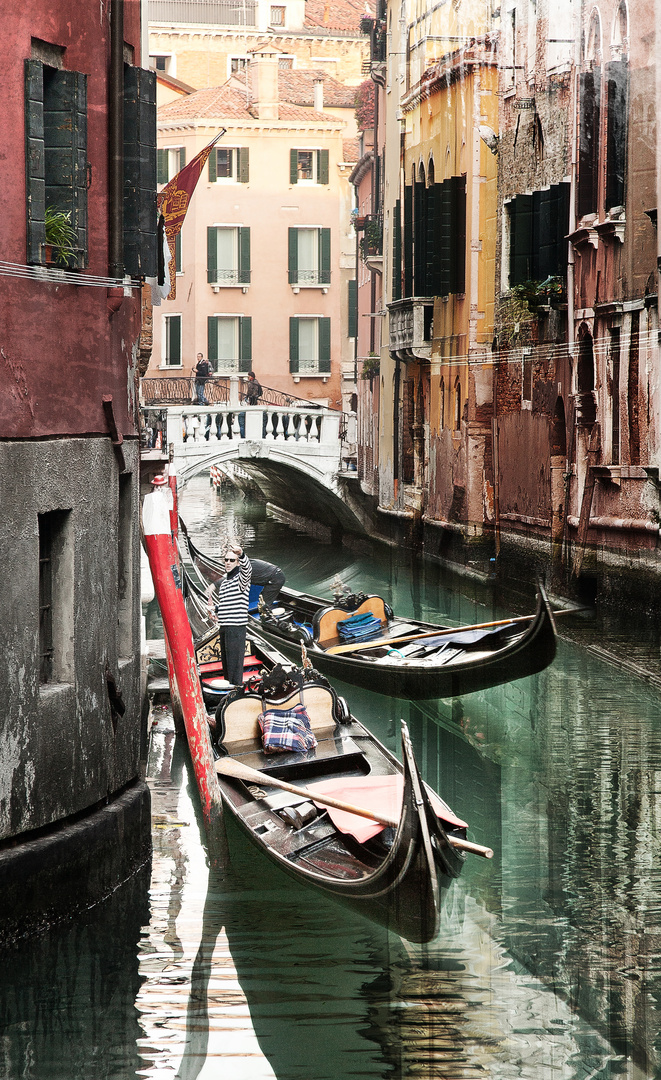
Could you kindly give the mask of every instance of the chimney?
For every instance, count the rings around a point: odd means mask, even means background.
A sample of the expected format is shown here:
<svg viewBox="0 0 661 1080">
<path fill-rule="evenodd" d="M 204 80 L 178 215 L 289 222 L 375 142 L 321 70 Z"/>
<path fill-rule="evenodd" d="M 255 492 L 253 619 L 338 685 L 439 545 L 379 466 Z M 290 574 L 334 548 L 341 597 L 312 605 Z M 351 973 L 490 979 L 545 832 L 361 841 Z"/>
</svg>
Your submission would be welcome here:
<svg viewBox="0 0 661 1080">
<path fill-rule="evenodd" d="M 258 119 L 263 120 L 277 120 L 279 116 L 278 61 L 279 51 L 265 42 L 252 50 L 252 57 L 250 63 L 250 78 L 252 106 Z"/>
<path fill-rule="evenodd" d="M 315 111 L 322 112 L 324 107 L 324 86 L 323 79 L 314 79 L 314 98 L 313 103 Z"/>
</svg>

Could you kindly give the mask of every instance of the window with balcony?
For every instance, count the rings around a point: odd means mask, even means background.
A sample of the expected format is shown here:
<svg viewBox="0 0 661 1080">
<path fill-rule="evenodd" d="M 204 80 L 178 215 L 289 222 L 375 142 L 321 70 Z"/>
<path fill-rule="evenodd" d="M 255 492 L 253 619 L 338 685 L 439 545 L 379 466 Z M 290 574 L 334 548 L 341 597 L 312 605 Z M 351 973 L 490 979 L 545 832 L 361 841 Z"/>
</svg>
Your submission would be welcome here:
<svg viewBox="0 0 661 1080">
<path fill-rule="evenodd" d="M 239 226 L 212 226 L 207 229 L 207 272 L 208 282 L 215 287 L 233 287 L 249 285 L 251 278 L 250 255 L 250 228 Z"/>
<path fill-rule="evenodd" d="M 329 375 L 331 368 L 331 319 L 319 316 L 297 316 L 290 318 L 290 372 L 296 376 L 304 376 Z"/>
<path fill-rule="evenodd" d="M 325 149 L 292 149 L 290 151 L 290 184 L 302 183 L 310 185 L 329 185 L 329 151 Z"/>
<path fill-rule="evenodd" d="M 233 147 L 221 146 L 213 149 L 209 155 L 208 164 L 208 175 L 210 183 L 227 182 L 249 183 L 249 148 L 241 147 Z"/>
<path fill-rule="evenodd" d="M 222 375 L 236 374 L 250 371 L 252 363 L 252 318 L 240 315 L 213 315 L 208 318 L 208 344 L 207 353 L 209 361 L 216 372 Z"/>
<path fill-rule="evenodd" d="M 326 287 L 330 285 L 331 270 L 330 265 L 331 240 L 330 229 L 317 227 L 290 227 L 289 235 L 288 281 L 294 287 L 309 286 Z"/>
<path fill-rule="evenodd" d="M 163 365 L 167 367 L 180 367 L 182 363 L 182 318 L 181 314 L 164 315 L 164 323 L 163 346 L 164 350 L 163 361 Z"/>
<path fill-rule="evenodd" d="M 162 185 L 166 184 L 186 165 L 186 152 L 184 147 L 175 147 L 159 148 L 157 151 L 157 184 Z"/>
</svg>

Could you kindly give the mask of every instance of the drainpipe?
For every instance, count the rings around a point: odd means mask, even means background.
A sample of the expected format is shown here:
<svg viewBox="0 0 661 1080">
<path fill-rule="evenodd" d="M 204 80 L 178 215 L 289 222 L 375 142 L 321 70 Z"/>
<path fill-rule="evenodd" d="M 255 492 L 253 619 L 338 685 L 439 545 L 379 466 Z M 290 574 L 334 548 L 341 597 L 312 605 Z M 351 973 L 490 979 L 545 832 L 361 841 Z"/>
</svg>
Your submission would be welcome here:
<svg viewBox="0 0 661 1080">
<path fill-rule="evenodd" d="M 580 64 L 580 5 L 577 5 L 574 30 L 573 84 L 572 95 L 572 126 L 569 219 L 569 234 L 571 235 L 576 231 L 577 177 L 578 111 L 578 88 Z M 575 343 L 575 252 L 573 242 L 568 240 L 567 281 L 568 323 L 568 353 L 573 366 Z M 573 392 L 573 387 L 569 386 L 569 393 Z"/>
<path fill-rule="evenodd" d="M 111 0 L 110 29 L 109 113 L 109 167 L 108 190 L 109 212 L 109 275 L 120 279 L 124 274 L 123 241 L 123 168 L 124 86 L 124 0 Z"/>
</svg>

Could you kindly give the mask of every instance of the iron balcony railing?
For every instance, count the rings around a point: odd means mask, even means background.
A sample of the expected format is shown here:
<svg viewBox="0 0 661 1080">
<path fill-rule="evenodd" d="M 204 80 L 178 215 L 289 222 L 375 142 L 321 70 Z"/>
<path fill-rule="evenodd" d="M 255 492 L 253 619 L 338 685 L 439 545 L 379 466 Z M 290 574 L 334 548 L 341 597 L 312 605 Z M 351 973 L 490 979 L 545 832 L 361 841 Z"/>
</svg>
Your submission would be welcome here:
<svg viewBox="0 0 661 1080">
<path fill-rule="evenodd" d="M 195 405 L 197 396 L 194 376 L 188 377 L 142 378 L 140 382 L 141 405 L 145 408 L 155 408 L 168 405 Z M 262 386 L 262 392 L 258 404 L 272 405 L 282 407 L 294 407 L 302 405 L 312 408 L 321 408 L 320 403 L 287 394 L 282 391 Z M 206 380 L 205 395 L 210 404 L 225 404 L 229 402 L 229 378 L 222 376 L 215 376 Z M 244 385 L 239 385 L 239 400 L 244 402 L 245 396 Z"/>
<path fill-rule="evenodd" d="M 256 26 L 257 0 L 149 0 L 149 21 L 157 23 L 170 23 Z"/>
</svg>

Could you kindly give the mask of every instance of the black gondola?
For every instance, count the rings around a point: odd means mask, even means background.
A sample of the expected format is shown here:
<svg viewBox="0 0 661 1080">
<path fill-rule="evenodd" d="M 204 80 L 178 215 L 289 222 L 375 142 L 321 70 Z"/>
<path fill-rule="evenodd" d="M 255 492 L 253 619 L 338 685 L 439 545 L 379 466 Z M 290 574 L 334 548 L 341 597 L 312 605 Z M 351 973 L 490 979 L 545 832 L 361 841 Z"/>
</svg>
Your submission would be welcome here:
<svg viewBox="0 0 661 1080">
<path fill-rule="evenodd" d="M 329 677 L 393 697 L 424 699 L 456 697 L 532 675 L 546 668 L 556 656 L 556 632 L 554 618 L 544 590 L 539 586 L 535 615 L 473 626 L 453 628 L 395 616 L 380 596 L 353 595 L 333 604 L 312 595 L 283 587 L 274 614 L 261 614 L 251 609 L 250 624 L 262 637 L 296 660 L 303 641 L 316 668 Z M 200 551 L 183 530 L 191 561 L 201 579 L 210 585 L 225 572 L 221 564 Z M 343 640 L 337 624 L 359 615 L 373 617 L 373 638 L 349 642 Z"/>
</svg>

